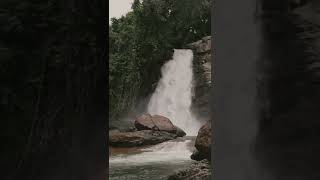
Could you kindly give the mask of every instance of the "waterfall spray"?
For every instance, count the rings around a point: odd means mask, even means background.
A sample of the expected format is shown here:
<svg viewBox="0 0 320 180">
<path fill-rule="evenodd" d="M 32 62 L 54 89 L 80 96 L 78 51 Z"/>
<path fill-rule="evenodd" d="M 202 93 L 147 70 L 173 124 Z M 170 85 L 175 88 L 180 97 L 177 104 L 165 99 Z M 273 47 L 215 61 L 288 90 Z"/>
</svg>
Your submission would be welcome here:
<svg viewBox="0 0 320 180">
<path fill-rule="evenodd" d="M 193 53 L 191 50 L 183 49 L 175 49 L 172 60 L 168 61 L 161 69 L 162 76 L 157 86 L 155 91 L 152 96 L 148 105 L 148 112 L 153 115 L 156 114 L 161 115 L 167 117 L 176 125 L 184 130 L 188 135 L 193 136 L 197 135 L 197 133 L 201 125 L 201 124 L 194 116 L 191 111 L 192 96 L 193 66 Z"/>
</svg>

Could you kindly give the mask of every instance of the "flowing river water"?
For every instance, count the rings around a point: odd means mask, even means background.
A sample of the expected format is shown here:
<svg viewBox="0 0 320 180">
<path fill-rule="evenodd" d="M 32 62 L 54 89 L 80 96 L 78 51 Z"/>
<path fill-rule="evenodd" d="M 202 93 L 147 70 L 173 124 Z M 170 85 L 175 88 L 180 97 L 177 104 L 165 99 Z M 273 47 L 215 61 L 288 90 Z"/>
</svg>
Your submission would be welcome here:
<svg viewBox="0 0 320 180">
<path fill-rule="evenodd" d="M 111 150 L 111 156 L 109 159 L 110 168 L 109 166 L 109 180 L 124 180 L 139 179 L 146 180 L 150 179 L 155 180 L 165 180 L 168 176 L 172 174 L 176 171 L 187 167 L 194 161 L 189 158 L 193 149 L 194 141 L 195 137 L 186 137 L 179 139 L 170 141 L 159 144 L 154 146 L 138 148 L 128 148 L 120 150 L 116 149 Z"/>
</svg>

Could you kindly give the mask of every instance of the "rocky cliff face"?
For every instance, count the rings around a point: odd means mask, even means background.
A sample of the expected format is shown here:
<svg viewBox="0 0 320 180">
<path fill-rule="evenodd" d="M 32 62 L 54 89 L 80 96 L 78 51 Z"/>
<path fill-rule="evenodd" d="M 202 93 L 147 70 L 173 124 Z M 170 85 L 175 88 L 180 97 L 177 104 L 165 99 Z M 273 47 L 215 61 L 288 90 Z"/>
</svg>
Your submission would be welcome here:
<svg viewBox="0 0 320 180">
<path fill-rule="evenodd" d="M 211 46 L 211 36 L 206 36 L 200 40 L 193 43 L 187 45 L 187 47 L 193 50 L 194 54 L 194 59 L 193 63 L 194 67 L 193 69 L 194 73 L 194 86 L 193 109 L 194 113 L 198 116 L 197 118 L 201 120 L 208 119 L 210 116 L 210 95 L 212 84 L 211 75 L 212 71 Z M 195 146 L 196 146 L 197 150 L 198 151 L 194 152 L 191 158 L 197 160 L 207 159 L 210 160 L 211 135 L 211 122 L 207 121 L 203 127 L 199 130 Z"/>
<path fill-rule="evenodd" d="M 211 78 L 211 71 L 212 73 L 211 66 L 211 36 L 206 36 L 200 40 L 193 43 L 187 45 L 187 48 L 193 49 L 194 55 L 194 59 L 193 63 L 194 69 L 193 68 L 194 74 L 194 95 L 192 103 L 193 103 L 193 112 L 197 115 L 199 119 L 204 119 L 210 117 L 210 102 L 209 102 L 212 83 Z"/>
</svg>

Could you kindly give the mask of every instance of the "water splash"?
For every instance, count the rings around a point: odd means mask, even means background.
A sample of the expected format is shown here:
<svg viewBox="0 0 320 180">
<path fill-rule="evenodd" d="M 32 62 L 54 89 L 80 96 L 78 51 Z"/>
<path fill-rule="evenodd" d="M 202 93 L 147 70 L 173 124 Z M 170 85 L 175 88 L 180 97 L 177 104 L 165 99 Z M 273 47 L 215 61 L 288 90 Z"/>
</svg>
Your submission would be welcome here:
<svg viewBox="0 0 320 180">
<path fill-rule="evenodd" d="M 192 150 L 190 148 L 188 144 L 191 143 L 191 140 L 185 140 L 180 142 L 172 141 L 165 142 L 151 147 L 142 149 L 143 152 L 138 154 L 132 155 L 122 155 L 114 156 L 109 158 L 109 163 L 113 165 L 113 166 L 118 165 L 128 164 L 133 165 L 142 165 L 158 163 L 168 163 L 172 161 L 173 159 L 175 163 L 177 163 L 186 161 L 190 161 L 190 155 L 192 154 Z"/>
<path fill-rule="evenodd" d="M 192 95 L 193 67 L 193 53 L 191 50 L 183 49 L 174 49 L 173 59 L 167 62 L 161 69 L 162 77 L 159 82 L 154 93 L 153 94 L 148 105 L 148 112 L 153 115 L 156 114 L 161 115 L 167 117 L 177 126 L 181 128 L 190 136 L 196 136 L 201 124 L 194 116 L 191 112 Z"/>
</svg>

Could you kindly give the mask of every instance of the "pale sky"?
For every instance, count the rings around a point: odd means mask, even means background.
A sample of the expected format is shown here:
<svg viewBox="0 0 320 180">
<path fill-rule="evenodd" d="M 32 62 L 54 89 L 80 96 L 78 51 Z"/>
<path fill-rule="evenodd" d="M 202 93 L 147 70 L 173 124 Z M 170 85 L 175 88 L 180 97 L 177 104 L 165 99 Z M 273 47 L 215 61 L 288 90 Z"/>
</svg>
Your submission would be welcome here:
<svg viewBox="0 0 320 180">
<path fill-rule="evenodd" d="M 131 10 L 131 7 L 133 0 L 109 0 L 109 21 L 110 23 L 110 19 L 113 17 L 119 18 L 120 17 L 123 15 L 124 15 Z"/>
</svg>

